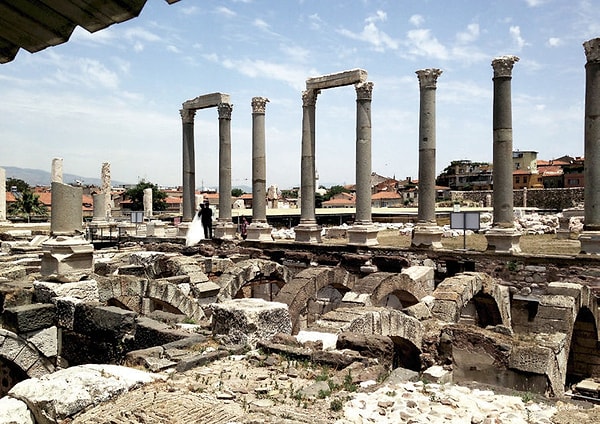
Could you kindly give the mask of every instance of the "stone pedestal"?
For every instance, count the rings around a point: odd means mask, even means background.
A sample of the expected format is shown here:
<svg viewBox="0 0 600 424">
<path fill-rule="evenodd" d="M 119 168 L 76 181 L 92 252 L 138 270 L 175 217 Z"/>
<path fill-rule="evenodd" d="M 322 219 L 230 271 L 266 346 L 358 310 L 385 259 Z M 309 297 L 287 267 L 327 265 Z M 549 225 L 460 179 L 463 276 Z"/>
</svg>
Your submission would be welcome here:
<svg viewBox="0 0 600 424">
<path fill-rule="evenodd" d="M 181 222 L 177 227 L 177 237 L 186 237 L 191 224 L 190 222 Z"/>
<path fill-rule="evenodd" d="M 237 226 L 234 223 L 230 222 L 217 221 L 216 225 L 213 226 L 213 237 L 217 239 L 226 240 L 231 240 L 235 239 L 236 234 L 237 230 Z"/>
<path fill-rule="evenodd" d="M 50 239 L 42 245 L 43 253 L 41 267 L 41 275 L 48 280 L 54 280 L 62 282 L 68 282 L 79 281 L 84 277 L 89 276 L 93 270 L 93 245 L 80 236 L 74 237 L 58 236 Z"/>
<path fill-rule="evenodd" d="M 272 230 L 272 227 L 266 223 L 256 223 L 252 222 L 247 228 L 247 236 L 246 240 L 251 241 L 257 241 L 262 242 L 273 241 L 271 234 Z"/>
<path fill-rule="evenodd" d="M 349 245 L 368 246 L 375 246 L 379 244 L 377 238 L 379 230 L 376 225 L 355 225 L 350 228 L 347 232 Z"/>
<path fill-rule="evenodd" d="M 295 234 L 295 241 L 302 243 L 321 243 L 321 233 L 322 227 L 314 223 L 302 223 L 294 228 Z"/>
<path fill-rule="evenodd" d="M 580 209 L 565 209 L 559 216 L 559 227 L 556 232 L 556 238 L 560 240 L 564 240 L 569 239 L 571 234 L 570 223 L 572 217 L 584 217 L 584 211 Z"/>
<path fill-rule="evenodd" d="M 484 233 L 488 244 L 487 249 L 489 251 L 493 251 L 497 253 L 508 253 L 512 254 L 521 252 L 520 245 L 519 246 L 521 234 L 514 228 L 493 228 Z"/>
<path fill-rule="evenodd" d="M 443 231 L 437 225 L 433 224 L 429 225 L 425 223 L 418 224 L 415 226 L 412 238 L 411 245 L 418 248 L 429 248 L 435 250 L 444 249 L 441 241 Z"/>
<path fill-rule="evenodd" d="M 581 245 L 580 252 L 582 254 L 600 254 L 600 231 L 584 231 L 579 235 L 580 247 Z"/>
<path fill-rule="evenodd" d="M 118 226 L 118 230 L 120 235 L 126 235 L 133 236 L 137 235 L 137 225 L 133 223 L 119 223 Z"/>
<path fill-rule="evenodd" d="M 146 235 L 150 237 L 165 237 L 166 233 L 166 223 L 162 221 L 150 221 L 146 226 Z"/>
</svg>

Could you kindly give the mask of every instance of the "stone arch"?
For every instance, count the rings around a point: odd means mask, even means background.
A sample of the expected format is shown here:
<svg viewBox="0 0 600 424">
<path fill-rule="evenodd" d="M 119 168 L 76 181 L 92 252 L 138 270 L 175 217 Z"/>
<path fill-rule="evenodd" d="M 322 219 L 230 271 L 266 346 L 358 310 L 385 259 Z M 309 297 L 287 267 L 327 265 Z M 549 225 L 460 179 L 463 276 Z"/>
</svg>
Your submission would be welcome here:
<svg viewBox="0 0 600 424">
<path fill-rule="evenodd" d="M 19 381 L 9 381 L 12 377 L 20 378 L 24 375 L 30 378 L 35 377 L 39 377 L 54 372 L 55 368 L 51 361 L 44 355 L 33 345 L 13 332 L 2 329 L 0 329 L 0 364 L 2 380 L 0 386 L 0 390 L 9 389 Z M 6 393 L 0 393 L 0 397 Z"/>
<path fill-rule="evenodd" d="M 429 287 L 425 284 L 421 284 L 411 278 L 410 274 L 402 273 L 375 272 L 359 280 L 356 284 L 353 291 L 359 295 L 368 295 L 370 305 L 375 306 L 385 306 L 386 300 L 390 295 L 394 295 L 399 300 L 402 308 L 411 306 L 417 303 L 424 297 L 432 294 L 433 287 Z"/>
<path fill-rule="evenodd" d="M 307 306 L 310 300 L 316 300 L 319 290 L 329 285 L 346 291 L 351 290 L 354 283 L 354 277 L 347 271 L 339 267 L 313 267 L 301 271 L 287 284 L 281 289 L 274 300 L 288 305 L 290 317 L 292 321 L 292 333 L 296 335 L 303 325 L 309 326 L 316 318 L 308 315 Z M 306 323 L 301 323 L 301 317 L 306 315 Z"/>
<path fill-rule="evenodd" d="M 478 324 L 493 325 L 501 324 L 507 327 L 511 327 L 510 310 L 510 294 L 508 288 L 496 283 L 492 277 L 484 273 L 474 272 L 465 272 L 446 279 L 440 283 L 433 293 L 435 299 L 432 311 L 433 316 L 441 320 L 454 323 L 459 321 L 464 310 L 470 302 L 474 310 L 478 312 L 484 322 Z"/>
<path fill-rule="evenodd" d="M 178 285 L 165 280 L 151 280 L 135 278 L 125 278 L 124 277 L 107 279 L 99 284 L 100 301 L 111 305 L 122 307 L 140 314 L 146 313 L 154 305 L 146 303 L 149 301 L 169 305 L 172 311 L 180 311 L 180 313 L 196 321 L 199 321 L 205 318 L 204 312 L 196 300 L 191 297 Z"/>
<path fill-rule="evenodd" d="M 567 366 L 566 381 L 567 385 L 571 384 L 592 376 L 596 377 L 600 375 L 600 358 L 599 343 L 597 335 L 597 328 L 595 316 L 590 309 L 586 307 L 582 307 L 577 314 L 573 327 Z"/>
<path fill-rule="evenodd" d="M 227 269 L 224 272 L 217 281 L 217 285 L 221 288 L 217 296 L 219 302 L 232 299 L 244 286 L 250 282 L 265 278 L 269 280 L 273 283 L 277 284 L 279 290 L 292 279 L 292 274 L 289 268 L 276 262 L 262 259 L 250 259 L 242 261 Z M 273 299 L 264 299 L 268 301 Z"/>
</svg>

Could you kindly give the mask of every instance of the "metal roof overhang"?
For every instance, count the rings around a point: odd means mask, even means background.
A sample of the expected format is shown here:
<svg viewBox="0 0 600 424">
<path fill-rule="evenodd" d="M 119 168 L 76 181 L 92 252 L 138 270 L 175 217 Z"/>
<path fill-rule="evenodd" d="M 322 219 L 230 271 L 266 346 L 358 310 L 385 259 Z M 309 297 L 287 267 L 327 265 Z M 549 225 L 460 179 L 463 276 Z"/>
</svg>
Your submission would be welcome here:
<svg viewBox="0 0 600 424">
<path fill-rule="evenodd" d="M 92 33 L 105 28 L 113 24 L 123 22 L 138 16 L 147 0 L 0 0 L 0 63 L 12 62 L 21 47 L 33 54 L 48 47 L 58 45 L 68 41 L 76 26 L 80 26 Z M 180 0 L 165 0 L 170 5 Z"/>
</svg>

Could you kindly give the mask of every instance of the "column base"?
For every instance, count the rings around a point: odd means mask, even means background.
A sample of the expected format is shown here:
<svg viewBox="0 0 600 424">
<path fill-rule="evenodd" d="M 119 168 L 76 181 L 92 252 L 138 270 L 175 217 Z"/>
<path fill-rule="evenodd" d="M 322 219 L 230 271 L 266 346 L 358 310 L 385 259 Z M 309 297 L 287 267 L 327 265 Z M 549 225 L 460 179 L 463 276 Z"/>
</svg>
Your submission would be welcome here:
<svg viewBox="0 0 600 424">
<path fill-rule="evenodd" d="M 581 254 L 587 254 L 600 255 L 600 231 L 584 231 L 579 235 L 580 246 L 581 244 L 580 251 Z"/>
<path fill-rule="evenodd" d="M 379 244 L 377 238 L 379 230 L 377 226 L 370 224 L 359 224 L 353 226 L 347 230 L 348 238 L 348 245 L 367 246 L 375 246 Z"/>
<path fill-rule="evenodd" d="M 221 222 L 217 221 L 216 225 L 213 228 L 213 237 L 217 239 L 226 240 L 231 240 L 235 239 L 236 234 L 237 230 L 237 226 L 231 222 L 227 221 L 228 222 Z"/>
<path fill-rule="evenodd" d="M 89 276 L 93 271 L 93 255 L 94 249 L 93 245 L 80 236 L 58 236 L 50 239 L 42 244 L 43 251 L 41 265 L 41 275 L 47 279 L 60 282 L 72 282 L 79 281 L 84 277 Z"/>
<path fill-rule="evenodd" d="M 486 250 L 495 252 L 496 253 L 508 253 L 512 254 L 517 253 L 521 253 L 521 249 L 519 244 L 521 235 L 515 228 L 492 228 L 485 233 L 486 240 L 488 245 Z"/>
<path fill-rule="evenodd" d="M 294 226 L 295 238 L 295 242 L 306 243 L 321 243 L 321 227 L 315 223 L 302 223 L 295 227 Z"/>
<path fill-rule="evenodd" d="M 444 248 L 441 242 L 442 234 L 442 230 L 437 225 L 429 224 L 420 224 L 418 222 L 414 229 L 411 241 L 411 247 L 432 249 L 433 250 L 439 250 Z"/>
<path fill-rule="evenodd" d="M 187 237 L 188 231 L 191 225 L 191 222 L 181 222 L 177 227 L 177 237 Z"/>
<path fill-rule="evenodd" d="M 270 241 L 274 241 L 271 235 L 272 227 L 266 223 L 256 223 L 252 222 L 247 228 L 247 236 L 246 240 L 251 241 L 265 242 Z"/>
</svg>

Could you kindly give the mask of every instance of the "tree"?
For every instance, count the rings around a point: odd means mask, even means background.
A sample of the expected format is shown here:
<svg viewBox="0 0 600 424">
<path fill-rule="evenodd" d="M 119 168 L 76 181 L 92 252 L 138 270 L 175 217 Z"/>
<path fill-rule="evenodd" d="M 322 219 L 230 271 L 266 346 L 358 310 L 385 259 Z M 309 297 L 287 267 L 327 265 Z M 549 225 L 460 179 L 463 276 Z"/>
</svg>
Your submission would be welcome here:
<svg viewBox="0 0 600 424">
<path fill-rule="evenodd" d="M 331 186 L 327 192 L 324 197 L 324 200 L 329 200 L 336 195 L 340 193 L 347 193 L 350 191 L 344 187 L 340 185 L 333 185 L 335 186 Z"/>
<path fill-rule="evenodd" d="M 153 211 L 164 211 L 166 208 L 166 202 L 165 200 L 167 196 L 165 192 L 161 191 L 157 185 L 144 181 L 140 181 L 137 185 L 125 191 L 124 195 L 132 201 L 131 211 L 140 211 L 144 209 L 143 202 L 144 190 L 148 188 L 152 188 L 152 207 Z"/>
<path fill-rule="evenodd" d="M 46 206 L 39 201 L 39 196 L 34 193 L 27 187 L 24 191 L 16 194 L 15 198 L 16 198 L 15 202 L 10 205 L 8 209 L 8 214 L 15 216 L 27 216 L 27 222 L 31 222 L 31 215 L 38 215 L 47 216 L 48 212 Z"/>
<path fill-rule="evenodd" d="M 231 196 L 236 198 L 241 196 L 245 193 L 243 189 L 239 188 L 233 188 L 231 191 Z"/>
<path fill-rule="evenodd" d="M 29 184 L 24 181 L 25 180 L 10 177 L 6 179 L 6 187 L 7 191 L 12 191 L 12 187 L 16 187 L 16 191 L 20 193 L 22 193 L 28 190 L 30 190 L 30 188 Z"/>
</svg>

